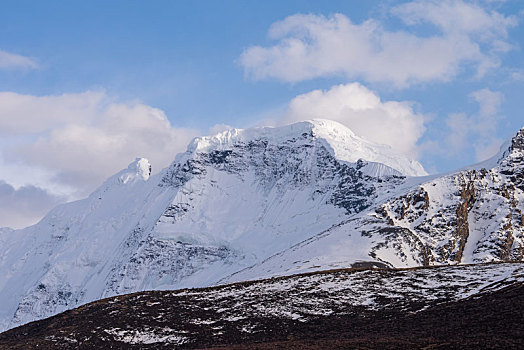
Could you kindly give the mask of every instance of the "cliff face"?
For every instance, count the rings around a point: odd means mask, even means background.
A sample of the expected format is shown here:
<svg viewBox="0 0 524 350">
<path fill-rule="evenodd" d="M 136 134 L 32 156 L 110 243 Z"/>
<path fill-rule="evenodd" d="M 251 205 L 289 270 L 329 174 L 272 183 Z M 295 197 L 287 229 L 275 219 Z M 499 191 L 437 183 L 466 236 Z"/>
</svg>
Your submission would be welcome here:
<svg viewBox="0 0 524 350">
<path fill-rule="evenodd" d="M 465 182 L 462 186 L 460 193 L 461 202 L 459 204 L 456 213 L 456 231 L 455 236 L 457 240 L 457 247 L 456 252 L 451 258 L 457 262 L 461 262 L 463 254 L 464 248 L 468 239 L 470 230 L 469 229 L 469 224 L 468 219 L 469 213 L 475 202 L 475 195 L 474 182 L 470 180 L 470 181 Z"/>
<path fill-rule="evenodd" d="M 382 201 L 378 198 L 373 207 L 299 244 L 233 276 L 227 280 L 236 281 L 259 275 L 286 274 L 311 271 L 320 267 L 327 268 L 345 267 L 360 261 L 373 260 L 392 266 L 417 266 L 498 261 L 522 261 L 524 248 L 524 190 L 524 128 L 491 160 L 448 175 L 405 180 L 397 186 L 397 192 Z M 404 186 L 405 190 L 398 190 Z"/>
</svg>

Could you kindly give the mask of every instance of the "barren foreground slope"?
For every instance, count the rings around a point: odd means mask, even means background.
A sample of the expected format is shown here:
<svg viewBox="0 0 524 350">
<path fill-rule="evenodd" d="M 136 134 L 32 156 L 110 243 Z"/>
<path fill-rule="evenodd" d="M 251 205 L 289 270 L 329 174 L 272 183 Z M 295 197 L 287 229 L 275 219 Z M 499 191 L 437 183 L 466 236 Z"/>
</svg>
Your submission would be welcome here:
<svg viewBox="0 0 524 350">
<path fill-rule="evenodd" d="M 524 340 L 524 263 L 495 263 L 491 264 L 450 266 L 408 269 L 351 269 L 328 271 L 200 289 L 142 292 L 100 300 L 43 320 L 33 322 L 0 334 L 0 349 L 31 348 L 167 348 L 298 348 L 405 348 L 418 347 L 441 348 L 519 348 Z"/>
</svg>

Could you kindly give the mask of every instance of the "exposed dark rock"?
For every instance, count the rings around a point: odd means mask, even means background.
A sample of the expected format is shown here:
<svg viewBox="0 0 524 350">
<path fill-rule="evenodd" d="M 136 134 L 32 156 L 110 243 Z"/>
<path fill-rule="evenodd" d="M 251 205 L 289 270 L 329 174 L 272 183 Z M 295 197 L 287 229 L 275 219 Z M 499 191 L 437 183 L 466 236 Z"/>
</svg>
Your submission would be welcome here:
<svg viewBox="0 0 524 350">
<path fill-rule="evenodd" d="M 456 214 L 456 226 L 457 248 L 456 252 L 452 255 L 452 259 L 453 259 L 457 262 L 461 262 L 462 258 L 463 251 L 469 235 L 469 228 L 468 217 L 469 211 L 472 207 L 475 201 L 475 193 L 474 182 L 466 180 L 462 185 L 462 188 L 460 194 L 461 201 L 457 209 Z"/>
<path fill-rule="evenodd" d="M 516 135 L 512 138 L 512 149 L 517 150 L 524 151 L 524 128 L 522 128 L 522 129 L 518 131 Z"/>
</svg>

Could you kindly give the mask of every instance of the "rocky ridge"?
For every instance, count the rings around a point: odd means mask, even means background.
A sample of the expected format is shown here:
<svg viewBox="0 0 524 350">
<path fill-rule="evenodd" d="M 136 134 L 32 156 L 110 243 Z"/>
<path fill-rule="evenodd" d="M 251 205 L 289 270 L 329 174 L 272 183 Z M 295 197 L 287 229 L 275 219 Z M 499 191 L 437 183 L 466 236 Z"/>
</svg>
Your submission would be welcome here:
<svg viewBox="0 0 524 350">
<path fill-rule="evenodd" d="M 409 266 L 428 266 L 433 265 L 498 261 L 522 261 L 524 248 L 524 192 L 522 188 L 524 173 L 523 128 L 508 144 L 504 145 L 499 154 L 485 162 L 448 175 L 404 180 L 403 184 L 416 182 L 398 195 L 394 195 L 383 201 L 376 201 L 372 208 L 365 210 L 335 226 L 230 277 L 226 281 L 240 281 L 251 275 L 266 276 L 306 272 L 321 268 L 343 268 L 350 261 L 372 259 L 392 267 Z"/>
</svg>

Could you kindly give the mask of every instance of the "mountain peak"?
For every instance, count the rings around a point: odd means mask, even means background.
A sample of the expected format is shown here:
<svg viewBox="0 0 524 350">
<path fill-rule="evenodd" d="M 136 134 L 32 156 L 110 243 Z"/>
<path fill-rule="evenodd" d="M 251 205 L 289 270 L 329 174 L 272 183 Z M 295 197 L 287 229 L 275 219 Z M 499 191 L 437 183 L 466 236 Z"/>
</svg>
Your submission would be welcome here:
<svg viewBox="0 0 524 350">
<path fill-rule="evenodd" d="M 109 178 L 97 189 L 89 197 L 100 197 L 102 193 L 106 193 L 110 191 L 114 191 L 119 188 L 125 189 L 138 183 L 143 183 L 148 180 L 151 174 L 151 166 L 149 162 L 146 158 L 136 158 L 135 161 L 131 162 L 128 167 L 120 171 Z"/>
<path fill-rule="evenodd" d="M 123 171 L 119 177 L 119 180 L 123 183 L 127 183 L 131 180 L 138 178 L 142 180 L 147 180 L 151 174 L 151 166 L 149 162 L 146 158 L 136 158 L 133 162 L 128 165 L 127 169 L 123 170 Z"/>
<path fill-rule="evenodd" d="M 383 164 L 399 172 L 400 174 L 408 176 L 423 176 L 428 174 L 423 167 L 418 161 L 412 160 L 394 150 L 388 145 L 375 143 L 357 135 L 350 129 L 342 124 L 334 121 L 321 119 L 306 121 L 311 124 L 313 133 L 317 137 L 326 141 L 334 154 L 338 159 L 354 163 L 361 159 L 370 162 Z"/>
<path fill-rule="evenodd" d="M 524 151 L 524 128 L 523 126 L 512 139 L 511 144 L 512 149 L 521 150 L 519 151 Z"/>
<path fill-rule="evenodd" d="M 411 176 L 420 176 L 428 175 L 419 162 L 411 160 L 395 151 L 389 146 L 375 143 L 358 136 L 354 132 L 344 125 L 334 121 L 321 119 L 315 119 L 277 127 L 257 127 L 246 129 L 231 129 L 215 135 L 195 138 L 188 147 L 188 153 L 198 153 L 229 149 L 234 145 L 240 143 L 248 143 L 255 140 L 264 140 L 269 143 L 278 144 L 292 140 L 303 140 L 307 143 L 318 139 L 337 159 L 355 164 L 358 160 L 382 164 L 395 170 L 402 175 Z"/>
<path fill-rule="evenodd" d="M 512 158 L 522 158 L 524 153 L 524 127 L 518 131 L 514 137 L 510 138 L 503 142 L 499 149 L 498 153 L 487 159 L 475 164 L 461 168 L 457 171 L 465 170 L 476 169 L 492 169 L 496 167 L 500 166 L 507 162 L 512 162 Z"/>
</svg>

